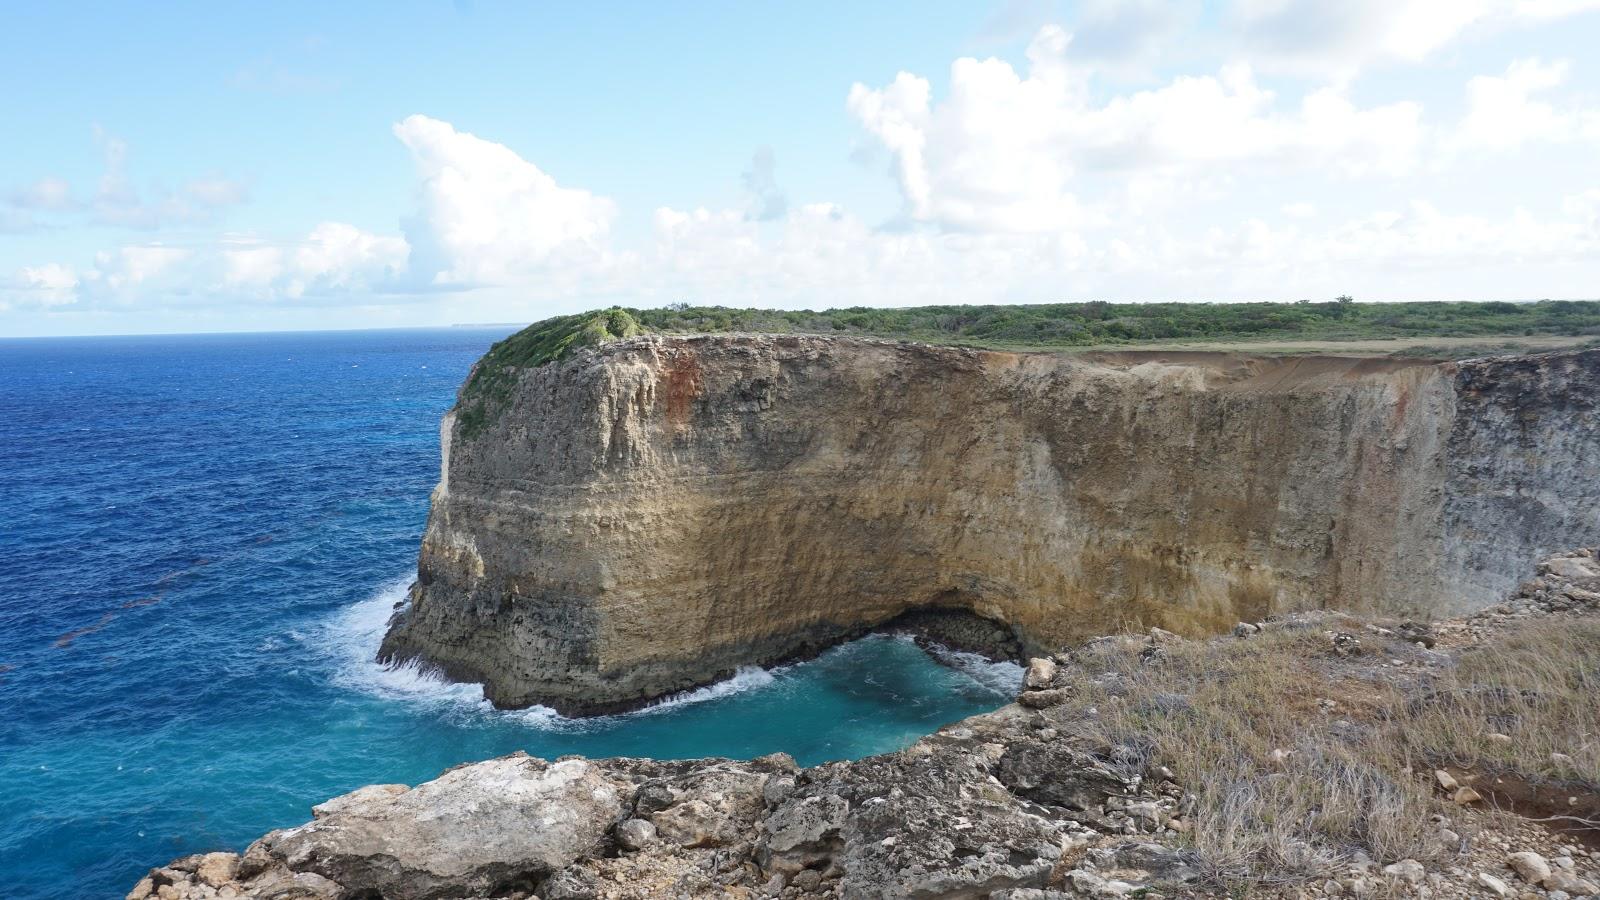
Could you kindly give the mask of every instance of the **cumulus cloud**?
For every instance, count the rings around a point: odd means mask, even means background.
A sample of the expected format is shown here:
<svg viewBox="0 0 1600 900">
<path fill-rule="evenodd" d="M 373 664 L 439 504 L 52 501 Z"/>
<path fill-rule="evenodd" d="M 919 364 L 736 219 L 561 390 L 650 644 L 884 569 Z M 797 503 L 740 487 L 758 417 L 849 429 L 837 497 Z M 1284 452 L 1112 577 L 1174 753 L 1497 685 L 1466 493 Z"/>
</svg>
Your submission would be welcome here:
<svg viewBox="0 0 1600 900">
<path fill-rule="evenodd" d="M 1030 232 L 1076 228 L 1095 220 L 1072 186 L 1079 172 L 1139 171 L 1214 175 L 1232 165 L 1270 166 L 1285 169 L 1331 168 L 1350 174 L 1402 174 L 1413 168 L 1422 134 L 1420 105 L 1408 101 L 1360 109 L 1337 87 L 1313 91 L 1287 112 L 1246 64 L 1226 65 L 1217 76 L 1182 76 L 1161 87 L 1093 102 L 1085 75 L 1070 64 L 1071 34 L 1049 25 L 1029 44 L 1026 76 L 1003 60 L 962 58 L 951 66 L 948 96 L 935 102 L 929 80 L 904 71 L 882 89 L 855 84 L 846 103 L 854 118 L 890 153 L 909 219 L 953 230 Z"/>
<path fill-rule="evenodd" d="M 421 211 L 404 228 L 411 248 L 410 268 L 414 277 L 429 285 L 464 287 L 501 283 L 554 264 L 587 264 L 602 249 L 617 211 L 614 202 L 585 190 L 561 187 L 553 178 L 505 146 L 456 129 L 449 123 L 415 114 L 393 126 L 394 135 L 409 149 L 420 180 Z"/>
<path fill-rule="evenodd" d="M 17 307 L 52 307 L 72 302 L 79 278 L 70 267 L 57 263 L 49 263 L 38 266 L 26 266 L 17 270 L 6 286 L 0 279 L 0 287 L 10 288 L 0 291 L 0 311 Z"/>
<path fill-rule="evenodd" d="M 1528 143 L 1559 142 L 1581 139 L 1600 141 L 1600 111 L 1575 108 L 1560 108 L 1544 96 L 1566 81 L 1571 64 L 1564 60 L 1548 62 L 1532 57 L 1511 63 L 1503 76 L 1475 76 L 1467 84 L 1468 109 L 1448 143 L 1448 149 L 1458 153 L 1488 150 L 1502 152 L 1515 150 Z"/>
</svg>

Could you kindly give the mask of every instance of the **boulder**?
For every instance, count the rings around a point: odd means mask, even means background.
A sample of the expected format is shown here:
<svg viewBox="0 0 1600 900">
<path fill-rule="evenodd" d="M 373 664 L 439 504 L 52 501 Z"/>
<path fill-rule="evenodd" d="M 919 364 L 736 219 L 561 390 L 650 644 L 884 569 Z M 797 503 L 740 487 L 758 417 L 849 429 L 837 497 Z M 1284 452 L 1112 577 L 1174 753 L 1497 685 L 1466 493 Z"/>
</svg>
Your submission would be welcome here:
<svg viewBox="0 0 1600 900">
<path fill-rule="evenodd" d="M 620 848 L 629 851 L 639 851 L 655 843 L 657 836 L 657 828 L 652 822 L 641 819 L 629 819 L 619 824 L 616 829 L 616 839 Z"/>
<path fill-rule="evenodd" d="M 1029 662 L 1024 679 L 1024 687 L 1029 690 L 1038 690 L 1049 688 L 1054 679 L 1058 669 L 1058 665 L 1054 660 L 1047 658 L 1033 658 Z"/>
<path fill-rule="evenodd" d="M 291 872 L 310 872 L 332 880 L 352 894 L 376 893 L 393 900 L 433 900 L 445 897 L 483 895 L 508 887 L 527 885 L 595 849 L 623 811 L 618 792 L 592 761 L 574 759 L 552 764 L 519 754 L 452 769 L 435 780 L 403 792 L 363 790 L 324 805 L 325 815 L 299 827 L 271 833 L 258 842 L 260 850 Z"/>
</svg>

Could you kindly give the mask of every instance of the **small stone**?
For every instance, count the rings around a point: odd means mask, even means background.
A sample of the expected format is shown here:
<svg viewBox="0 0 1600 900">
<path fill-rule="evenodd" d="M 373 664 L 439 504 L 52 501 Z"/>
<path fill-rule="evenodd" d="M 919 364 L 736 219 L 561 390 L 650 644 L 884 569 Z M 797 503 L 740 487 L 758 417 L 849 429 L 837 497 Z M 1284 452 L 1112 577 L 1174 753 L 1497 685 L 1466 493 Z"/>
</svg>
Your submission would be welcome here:
<svg viewBox="0 0 1600 900">
<path fill-rule="evenodd" d="M 1257 633 L 1261 630 L 1258 625 L 1246 622 L 1239 622 L 1234 626 L 1233 635 L 1241 638 L 1248 637 Z"/>
<path fill-rule="evenodd" d="M 1479 801 L 1483 798 L 1474 789 L 1468 786 L 1463 786 L 1454 791 L 1453 800 L 1457 805 L 1468 805 Z"/>
<path fill-rule="evenodd" d="M 1181 642 L 1184 639 L 1175 633 L 1158 627 L 1151 627 L 1149 634 L 1149 639 L 1156 644 Z"/>
<path fill-rule="evenodd" d="M 1345 632 L 1338 632 L 1332 635 L 1331 641 L 1334 651 L 1337 655 L 1346 658 L 1359 655 L 1363 652 L 1361 641 L 1352 634 Z"/>
<path fill-rule="evenodd" d="M 821 874 L 815 869 L 806 868 L 795 874 L 790 883 L 804 891 L 813 891 L 821 884 Z"/>
<path fill-rule="evenodd" d="M 1426 873 L 1425 869 L 1421 863 L 1413 859 L 1404 859 L 1399 862 L 1385 866 L 1382 870 L 1384 874 L 1407 882 L 1411 884 L 1417 884 L 1424 880 Z"/>
<path fill-rule="evenodd" d="M 1553 751 L 1550 755 L 1550 760 L 1552 764 L 1559 767 L 1570 768 L 1574 765 L 1574 758 L 1567 754 Z"/>
<path fill-rule="evenodd" d="M 1491 893 L 1498 897 L 1505 898 L 1515 896 L 1515 892 L 1502 880 L 1486 873 L 1479 873 L 1477 877 L 1478 882 Z"/>
<path fill-rule="evenodd" d="M 1508 735 L 1501 733 L 1487 733 L 1484 738 L 1492 743 L 1503 744 L 1508 744 L 1512 743 L 1512 738 Z"/>
<path fill-rule="evenodd" d="M 1024 680 L 1025 687 L 1030 690 L 1040 690 L 1049 687 L 1057 672 L 1058 666 L 1053 660 L 1046 658 L 1032 658 L 1029 663 Z"/>
<path fill-rule="evenodd" d="M 1563 869 L 1556 869 L 1546 880 L 1544 886 L 1550 891 L 1564 891 L 1575 896 L 1600 895 L 1600 888 L 1591 882 Z"/>
<path fill-rule="evenodd" d="M 1523 851 L 1511 854 L 1507 861 L 1507 865 L 1516 872 L 1526 882 L 1537 885 L 1542 883 L 1552 876 L 1551 867 L 1542 855 L 1531 851 Z"/>
<path fill-rule="evenodd" d="M 1457 781 L 1448 771 L 1440 769 L 1435 771 L 1434 775 L 1441 788 L 1447 792 L 1453 792 L 1460 786 Z"/>
<path fill-rule="evenodd" d="M 654 843 L 657 837 L 657 827 L 650 821 L 634 818 L 620 823 L 616 828 L 616 837 L 618 845 L 624 850 L 633 851 L 641 850 Z"/>
</svg>

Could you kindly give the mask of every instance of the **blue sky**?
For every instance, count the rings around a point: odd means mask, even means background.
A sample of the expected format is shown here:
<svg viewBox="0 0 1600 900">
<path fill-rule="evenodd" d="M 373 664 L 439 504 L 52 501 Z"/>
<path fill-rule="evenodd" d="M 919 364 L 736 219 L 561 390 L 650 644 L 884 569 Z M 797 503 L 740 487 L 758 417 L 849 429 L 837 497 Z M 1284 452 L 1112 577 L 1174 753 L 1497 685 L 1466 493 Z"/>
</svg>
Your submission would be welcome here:
<svg viewBox="0 0 1600 900">
<path fill-rule="evenodd" d="M 807 306 L 1110 299 L 1291 299 L 1349 293 L 1373 300 L 1600 296 L 1600 67 L 1600 4 L 1590 0 L 1284 0 L 826 4 L 519 4 L 466 0 L 453 4 L 48 4 L 9 10 L 0 45 L 0 335 L 382 326 L 525 320 L 611 302 Z"/>
</svg>

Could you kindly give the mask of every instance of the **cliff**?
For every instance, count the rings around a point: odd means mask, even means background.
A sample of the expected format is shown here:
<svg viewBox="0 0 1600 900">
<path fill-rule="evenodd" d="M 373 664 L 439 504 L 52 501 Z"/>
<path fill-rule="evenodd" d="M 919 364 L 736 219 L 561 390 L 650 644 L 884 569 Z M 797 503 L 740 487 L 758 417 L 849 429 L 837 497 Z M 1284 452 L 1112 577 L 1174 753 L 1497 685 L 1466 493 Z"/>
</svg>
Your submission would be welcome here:
<svg viewBox="0 0 1600 900">
<path fill-rule="evenodd" d="M 480 681 L 498 706 L 542 704 L 575 714 L 619 709 L 728 675 L 736 668 L 805 654 L 922 609 L 950 610 L 1000 624 L 1028 652 L 1131 626 L 1200 634 L 1274 614 L 1329 606 L 1379 614 L 1440 615 L 1488 604 L 1506 592 L 1526 558 L 1600 537 L 1600 350 L 1443 363 L 1389 359 L 1185 353 L 1020 354 L 846 338 L 726 335 L 622 339 L 542 366 L 497 370 L 492 396 L 464 399 L 442 425 L 443 462 L 408 607 L 397 616 L 381 650 L 387 660 L 419 659 L 460 680 Z"/>
</svg>

